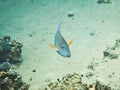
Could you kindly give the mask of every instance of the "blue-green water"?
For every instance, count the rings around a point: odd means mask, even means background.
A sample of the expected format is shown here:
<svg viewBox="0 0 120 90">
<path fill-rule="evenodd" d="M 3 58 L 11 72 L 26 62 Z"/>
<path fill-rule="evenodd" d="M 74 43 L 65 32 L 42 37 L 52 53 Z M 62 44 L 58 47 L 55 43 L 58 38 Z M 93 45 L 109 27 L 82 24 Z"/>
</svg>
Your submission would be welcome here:
<svg viewBox="0 0 120 90">
<path fill-rule="evenodd" d="M 119 64 L 119 60 L 111 61 L 109 59 L 107 63 L 101 63 L 102 61 L 104 62 L 103 57 L 103 52 L 107 47 L 111 47 L 115 44 L 115 40 L 120 38 L 120 29 L 119 25 L 120 11 L 119 7 L 120 1 L 118 0 L 111 0 L 112 4 L 98 4 L 96 0 L 11 0 L 0 0 L 0 34 L 1 38 L 6 35 L 10 35 L 11 39 L 15 39 L 23 43 L 22 54 L 23 61 L 19 68 L 16 70 L 21 73 L 24 81 L 31 84 L 30 90 L 39 90 L 41 86 L 46 85 L 49 81 L 53 81 L 60 78 L 68 73 L 72 73 L 75 72 L 81 74 L 85 74 L 90 72 L 87 67 L 91 62 L 95 62 L 99 63 L 94 72 L 94 76 L 89 79 L 84 78 L 84 82 L 89 83 L 93 82 L 97 79 L 107 84 L 111 84 L 114 88 L 118 83 L 120 73 L 118 72 Z M 70 46 L 71 54 L 71 58 L 65 58 L 56 53 L 57 52 L 48 45 L 50 44 L 54 44 L 54 37 L 57 30 L 58 24 L 61 21 L 61 32 L 64 37 L 67 41 L 67 42 L 74 38 L 73 44 Z M 117 73 L 115 77 L 109 79 L 107 76 L 113 72 Z M 73 14 L 72 18 L 68 16 L 69 12 Z M 32 72 L 35 68 L 36 72 Z M 32 81 L 29 80 L 32 76 Z M 109 68 L 113 70 L 109 71 Z"/>
</svg>

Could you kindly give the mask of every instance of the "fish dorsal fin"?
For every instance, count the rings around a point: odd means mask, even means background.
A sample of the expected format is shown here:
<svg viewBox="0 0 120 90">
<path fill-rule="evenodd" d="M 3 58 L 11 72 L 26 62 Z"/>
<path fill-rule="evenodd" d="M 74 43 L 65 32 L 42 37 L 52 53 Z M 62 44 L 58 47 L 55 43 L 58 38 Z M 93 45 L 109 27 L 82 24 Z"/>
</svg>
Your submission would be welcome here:
<svg viewBox="0 0 120 90">
<path fill-rule="evenodd" d="M 51 48 L 52 48 L 56 50 L 58 50 L 58 49 L 55 45 L 51 44 L 49 44 Z"/>
<path fill-rule="evenodd" d="M 61 33 L 60 32 L 60 27 L 61 23 L 59 23 L 57 32 Z"/>
<path fill-rule="evenodd" d="M 74 39 L 70 40 L 68 44 L 69 46 L 72 45 Z"/>
</svg>

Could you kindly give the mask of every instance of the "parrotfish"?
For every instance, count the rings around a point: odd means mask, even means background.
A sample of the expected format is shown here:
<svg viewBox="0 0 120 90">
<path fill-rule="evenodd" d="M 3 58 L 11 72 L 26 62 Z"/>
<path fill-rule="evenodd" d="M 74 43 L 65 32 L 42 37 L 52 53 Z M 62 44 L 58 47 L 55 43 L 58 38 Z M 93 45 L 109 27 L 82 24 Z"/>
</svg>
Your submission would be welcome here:
<svg viewBox="0 0 120 90">
<path fill-rule="evenodd" d="M 60 55 L 64 57 L 70 57 L 71 55 L 71 53 L 69 47 L 72 43 L 73 41 L 72 39 L 68 44 L 61 34 L 60 29 L 60 24 L 59 22 L 57 33 L 56 31 L 55 37 L 55 41 L 54 45 L 52 45 L 50 44 L 51 47 L 55 49 L 58 53 Z"/>
</svg>

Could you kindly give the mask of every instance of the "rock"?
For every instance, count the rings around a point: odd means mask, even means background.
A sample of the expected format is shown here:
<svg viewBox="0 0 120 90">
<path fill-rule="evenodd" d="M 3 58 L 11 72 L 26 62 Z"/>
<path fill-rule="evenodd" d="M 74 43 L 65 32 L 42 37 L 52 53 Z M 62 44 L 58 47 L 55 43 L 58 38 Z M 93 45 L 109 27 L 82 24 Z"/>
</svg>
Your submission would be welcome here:
<svg viewBox="0 0 120 90">
<path fill-rule="evenodd" d="M 111 4 L 113 3 L 109 0 L 98 0 L 97 3 L 100 4 L 104 3 L 107 4 Z"/>
<path fill-rule="evenodd" d="M 34 72 L 36 72 L 36 70 L 31 71 Z"/>
<path fill-rule="evenodd" d="M 86 75 L 87 78 L 89 78 L 93 76 L 95 74 L 91 72 L 88 72 Z"/>
<path fill-rule="evenodd" d="M 120 46 L 120 39 L 117 39 L 114 47 L 117 48 L 119 48 Z"/>
<path fill-rule="evenodd" d="M 68 13 L 68 17 L 73 17 L 74 15 L 75 14 L 71 11 Z"/>
<path fill-rule="evenodd" d="M 104 50 L 106 51 L 103 51 L 104 57 L 107 57 L 111 59 L 118 59 L 118 54 L 113 53 L 108 50 Z"/>
<path fill-rule="evenodd" d="M 95 32 L 91 32 L 90 35 L 93 36 L 95 35 Z"/>
<path fill-rule="evenodd" d="M 120 39 L 117 39 L 115 45 L 111 47 L 107 47 L 107 49 L 103 51 L 103 54 L 104 58 L 109 57 L 107 58 L 114 59 L 118 59 L 120 55 Z"/>
<path fill-rule="evenodd" d="M 95 88 L 95 90 L 112 90 L 111 87 L 110 87 L 106 85 L 101 84 L 99 81 L 96 81 Z"/>
</svg>

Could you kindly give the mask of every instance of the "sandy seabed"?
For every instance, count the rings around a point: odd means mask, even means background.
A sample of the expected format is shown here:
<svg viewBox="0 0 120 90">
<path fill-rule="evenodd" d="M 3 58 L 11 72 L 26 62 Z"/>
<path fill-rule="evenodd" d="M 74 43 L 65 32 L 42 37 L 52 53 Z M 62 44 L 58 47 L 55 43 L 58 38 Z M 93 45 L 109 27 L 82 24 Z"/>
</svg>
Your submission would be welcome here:
<svg viewBox="0 0 120 90">
<path fill-rule="evenodd" d="M 120 78 L 120 72 L 118 72 L 120 67 L 120 58 L 111 60 L 108 59 L 103 59 L 103 52 L 106 48 L 114 45 L 116 39 L 120 39 L 120 5 L 120 0 L 111 0 L 112 4 L 108 4 L 102 3 L 98 5 L 97 0 L 0 0 L 0 36 L 2 37 L 6 35 L 10 35 L 12 39 L 16 39 L 23 43 L 22 54 L 23 62 L 17 70 L 17 71 L 21 73 L 24 81 L 30 84 L 30 90 L 39 90 L 43 86 L 47 84 L 52 81 L 54 81 L 58 78 L 60 78 L 68 73 L 72 73 L 75 72 L 81 74 L 85 74 L 91 72 L 88 68 L 91 62 L 98 64 L 93 72 L 95 74 L 91 77 L 82 79 L 86 83 L 91 83 L 96 81 L 94 80 L 98 80 L 106 84 L 110 84 L 111 87 L 119 88 Z M 55 50 L 49 47 L 49 43 L 54 44 L 54 36 L 56 32 L 59 22 L 61 22 L 61 32 L 64 37 L 67 41 L 74 39 L 72 46 L 70 46 L 72 57 L 68 58 L 61 57 Z M 115 75 L 110 78 L 109 75 L 111 75 L 114 71 Z M 73 16 L 69 16 L 67 15 L 72 12 Z M 104 60 L 108 60 L 105 63 Z"/>
</svg>

